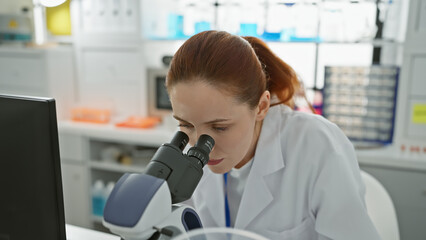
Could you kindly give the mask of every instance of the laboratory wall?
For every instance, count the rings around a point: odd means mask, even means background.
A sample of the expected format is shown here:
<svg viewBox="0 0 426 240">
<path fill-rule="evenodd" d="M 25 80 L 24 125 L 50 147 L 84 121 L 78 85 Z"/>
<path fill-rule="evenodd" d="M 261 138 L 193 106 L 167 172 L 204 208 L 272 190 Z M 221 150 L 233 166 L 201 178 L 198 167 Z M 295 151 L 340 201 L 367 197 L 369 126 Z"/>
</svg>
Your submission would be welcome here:
<svg viewBox="0 0 426 240">
<path fill-rule="evenodd" d="M 66 220 L 70 224 L 107 231 L 102 225 L 102 210 L 111 188 L 124 172 L 142 172 L 157 148 L 163 143 L 169 141 L 177 126 L 168 109 L 157 116 L 159 109 L 151 109 L 153 92 L 152 83 L 165 76 L 169 60 L 187 38 L 204 30 L 224 30 L 239 35 L 250 35 L 262 38 L 278 56 L 294 68 L 302 83 L 309 103 L 313 105 L 316 114 L 322 114 L 341 127 L 355 146 L 361 169 L 370 173 L 382 183 L 393 199 L 398 217 L 401 239 L 426 239 L 425 221 L 426 201 L 426 119 L 424 115 L 426 103 L 426 1 L 418 0 L 371 1 L 321 0 L 294 1 L 264 0 L 253 1 L 235 0 L 197 0 L 68 0 L 66 9 L 42 9 L 40 17 L 33 14 L 35 7 L 31 0 L 0 0 L 0 93 L 54 97 L 57 108 Z M 70 31 L 63 35 L 49 29 L 49 22 L 64 18 L 53 16 L 64 11 L 69 13 Z M 333 86 L 350 88 L 349 94 L 327 95 Z M 311 111 L 304 99 L 296 99 L 298 111 Z M 150 117 L 163 120 L 148 126 L 143 124 Z M 21 36 L 20 26 L 30 32 L 30 39 Z M 37 34 L 44 37 L 41 42 L 34 41 Z M 21 11 L 23 6 L 29 7 L 27 14 Z M 363 91 L 362 98 L 355 91 Z M 63 23 L 56 22 L 56 27 Z"/>
</svg>

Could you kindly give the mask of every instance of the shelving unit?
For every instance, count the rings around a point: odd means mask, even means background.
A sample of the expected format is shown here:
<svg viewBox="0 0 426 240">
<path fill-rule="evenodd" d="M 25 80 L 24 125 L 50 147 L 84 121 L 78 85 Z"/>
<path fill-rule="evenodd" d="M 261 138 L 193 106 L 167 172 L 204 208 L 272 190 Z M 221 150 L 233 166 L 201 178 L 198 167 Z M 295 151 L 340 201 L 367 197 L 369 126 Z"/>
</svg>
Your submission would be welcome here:
<svg viewBox="0 0 426 240">
<path fill-rule="evenodd" d="M 231 3 L 213 0 L 204 2 L 178 1 L 165 0 L 155 2 L 144 0 L 131 0 L 126 3 L 101 4 L 91 0 L 74 0 L 71 7 L 77 75 L 76 100 L 83 105 L 96 106 L 100 105 L 112 108 L 118 114 L 125 115 L 136 114 L 144 116 L 148 114 L 147 103 L 146 72 L 147 68 L 165 68 L 160 59 L 165 55 L 172 56 L 178 48 L 189 36 L 184 35 L 175 38 L 166 34 L 171 28 L 168 24 L 168 16 L 183 14 L 176 6 L 180 4 L 185 6 L 183 10 L 199 7 L 208 12 L 216 12 L 211 21 L 211 29 L 230 30 L 221 27 L 222 17 L 228 17 L 217 13 L 218 8 L 230 7 L 241 8 L 246 5 L 245 1 L 235 1 Z M 372 40 L 362 41 L 362 34 L 356 38 L 334 38 L 342 41 L 335 41 L 331 38 L 320 39 L 321 34 L 320 27 L 331 23 L 326 21 L 321 24 L 319 18 L 315 36 L 310 38 L 294 38 L 300 41 L 280 40 L 266 40 L 273 50 L 296 70 L 307 89 L 312 90 L 322 89 L 323 79 L 323 66 L 332 64 L 368 66 L 372 64 L 374 47 L 382 47 L 388 62 L 398 65 L 401 53 L 399 46 L 400 39 L 395 36 L 382 36 L 393 40 Z M 376 1 L 369 0 L 357 1 L 310 0 L 294 4 L 287 4 L 288 9 L 306 5 L 315 6 L 317 12 L 333 9 L 329 4 L 343 6 L 345 10 L 362 5 L 375 5 Z M 398 8 L 404 3 L 396 0 L 389 11 L 394 14 L 405 11 L 405 7 Z M 282 8 L 285 4 L 270 0 L 254 1 L 264 7 L 277 4 Z M 152 36 L 146 32 L 152 28 L 161 28 L 162 37 Z M 237 16 L 230 15 L 231 21 L 246 21 L 240 8 Z M 266 11 L 262 21 L 258 23 L 258 28 L 267 28 Z M 314 92 L 310 91 L 308 97 L 312 100 Z M 335 62 L 328 58 L 329 54 L 333 55 Z M 203 15 L 202 11 L 193 14 Z M 362 57 L 355 57 L 356 53 Z M 124 24 L 121 30 L 120 23 Z M 254 9 L 256 14 L 259 9 Z M 404 20 L 403 15 L 400 19 Z M 131 7 L 132 11 L 128 12 Z"/>
<path fill-rule="evenodd" d="M 121 173 L 132 172 L 143 172 L 146 166 L 147 165 L 143 166 L 137 165 L 139 166 L 124 165 L 122 166 L 118 164 L 112 163 L 104 163 L 93 161 L 91 161 L 89 165 L 91 169 L 96 169 L 94 170 L 117 172 Z"/>
<path fill-rule="evenodd" d="M 425 68 L 426 58 L 426 2 L 422 0 L 410 0 L 406 39 L 403 46 L 404 50 L 398 89 L 397 114 L 396 122 L 395 140 L 392 145 L 384 149 L 365 151 L 358 151 L 358 158 L 361 168 L 376 177 L 385 187 L 393 200 L 398 218 L 401 239 L 423 239 L 426 235 L 425 223 L 426 199 L 426 126 L 425 122 L 414 121 L 415 116 L 426 116 L 420 111 L 414 114 L 414 109 L 416 105 L 426 106 L 425 78 L 426 72 Z"/>
<path fill-rule="evenodd" d="M 125 173 L 139 173 L 143 172 L 156 150 L 162 144 L 170 141 L 176 129 L 169 128 L 163 125 L 153 129 L 140 130 L 134 129 L 118 128 L 111 124 L 102 124 L 79 123 L 68 121 L 63 121 L 58 124 L 63 174 L 63 185 L 65 204 L 65 213 L 67 223 L 101 230 L 105 230 L 102 225 L 102 217 L 98 216 L 92 215 L 91 186 L 99 179 L 106 183 L 111 182 L 115 182 Z M 122 164 L 116 161 L 118 150 L 122 154 L 126 154 L 126 157 L 131 158 L 132 163 Z"/>
</svg>

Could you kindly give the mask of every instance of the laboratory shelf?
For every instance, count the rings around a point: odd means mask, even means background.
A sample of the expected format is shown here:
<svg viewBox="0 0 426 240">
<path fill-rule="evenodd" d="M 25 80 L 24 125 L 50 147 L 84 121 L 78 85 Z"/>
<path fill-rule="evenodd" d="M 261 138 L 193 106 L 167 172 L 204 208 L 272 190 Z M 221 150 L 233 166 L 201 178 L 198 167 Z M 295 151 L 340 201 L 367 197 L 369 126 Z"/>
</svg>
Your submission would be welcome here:
<svg viewBox="0 0 426 240">
<path fill-rule="evenodd" d="M 265 39 L 260 36 L 257 37 L 267 43 L 278 44 L 337 44 L 335 45 L 344 44 L 342 45 L 349 44 L 370 44 L 375 46 L 379 46 L 398 45 L 402 46 L 405 43 L 401 41 L 397 41 L 393 39 L 370 39 L 366 40 L 346 41 L 334 41 L 326 40 L 328 41 L 316 40 L 305 41 L 301 40 L 294 40 L 290 41 L 274 40 Z M 163 38 L 159 39 L 145 39 L 141 40 L 141 44 L 169 44 L 173 43 L 182 44 L 189 38 L 183 39 L 172 39 Z"/>
<path fill-rule="evenodd" d="M 98 223 L 102 223 L 103 221 L 103 217 L 101 216 L 92 215 L 91 217 L 92 221 Z"/>
<path fill-rule="evenodd" d="M 107 163 L 96 161 L 91 161 L 89 165 L 93 169 L 109 171 L 127 173 L 139 173 L 144 171 L 146 167 L 146 165 L 123 165 L 112 163 Z"/>
<path fill-rule="evenodd" d="M 97 139 L 108 140 L 118 142 L 124 142 L 138 144 L 155 147 L 161 146 L 161 144 L 165 143 L 171 140 L 174 133 L 177 129 L 172 129 L 168 127 L 161 125 L 155 128 L 146 129 L 142 129 L 128 128 L 117 127 L 113 124 L 99 124 L 68 121 L 60 121 L 58 124 L 58 128 L 61 133 L 67 134 L 77 134 L 88 137 L 92 139 Z"/>
</svg>

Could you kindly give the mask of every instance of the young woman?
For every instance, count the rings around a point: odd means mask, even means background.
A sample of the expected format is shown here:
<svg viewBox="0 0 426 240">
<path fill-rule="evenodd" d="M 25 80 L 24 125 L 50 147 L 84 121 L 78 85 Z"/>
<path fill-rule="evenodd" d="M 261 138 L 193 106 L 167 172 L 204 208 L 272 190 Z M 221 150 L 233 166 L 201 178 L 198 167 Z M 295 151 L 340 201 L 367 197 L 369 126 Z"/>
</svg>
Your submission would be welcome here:
<svg viewBox="0 0 426 240">
<path fill-rule="evenodd" d="M 188 134 L 192 146 L 201 134 L 209 134 L 216 142 L 203 177 L 192 197 L 193 204 L 200 217 L 204 227 L 233 227 L 254 232 L 271 239 L 380 239 L 366 211 L 364 200 L 365 189 L 353 147 L 338 127 L 320 116 L 292 111 L 293 96 L 299 87 L 297 77 L 293 69 L 271 52 L 264 42 L 254 37 L 239 37 L 225 32 L 207 31 L 196 35 L 187 40 L 174 55 L 166 81 L 173 109 L 173 115 L 179 122 L 180 129 Z"/>
</svg>

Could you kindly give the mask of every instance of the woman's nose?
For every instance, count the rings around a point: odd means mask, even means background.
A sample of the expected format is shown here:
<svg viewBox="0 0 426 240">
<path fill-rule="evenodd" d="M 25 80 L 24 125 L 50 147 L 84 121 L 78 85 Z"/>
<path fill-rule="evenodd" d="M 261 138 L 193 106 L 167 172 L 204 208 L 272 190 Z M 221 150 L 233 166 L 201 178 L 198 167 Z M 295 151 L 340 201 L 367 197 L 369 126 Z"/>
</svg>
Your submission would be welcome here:
<svg viewBox="0 0 426 240">
<path fill-rule="evenodd" d="M 199 131 L 196 130 L 192 131 L 189 135 L 188 133 L 189 139 L 189 143 L 191 146 L 195 146 L 195 145 L 197 142 L 199 138 L 202 134 L 198 134 L 198 132 Z"/>
<path fill-rule="evenodd" d="M 194 143 L 197 143 L 201 135 L 204 135 L 201 133 L 197 133 L 196 136 L 195 140 L 194 138 Z"/>
</svg>

